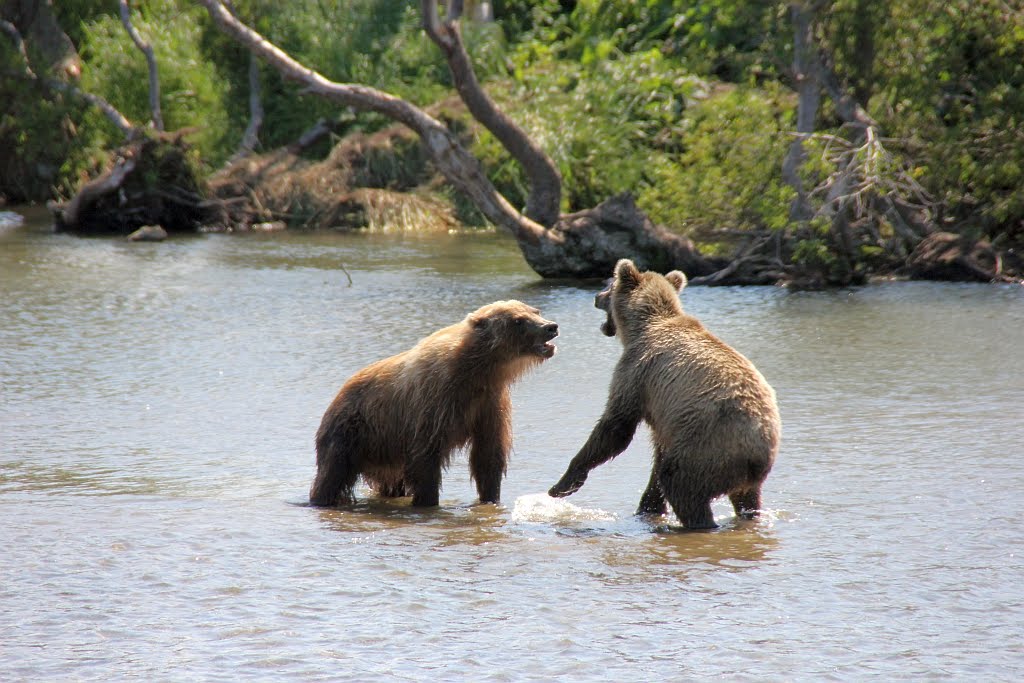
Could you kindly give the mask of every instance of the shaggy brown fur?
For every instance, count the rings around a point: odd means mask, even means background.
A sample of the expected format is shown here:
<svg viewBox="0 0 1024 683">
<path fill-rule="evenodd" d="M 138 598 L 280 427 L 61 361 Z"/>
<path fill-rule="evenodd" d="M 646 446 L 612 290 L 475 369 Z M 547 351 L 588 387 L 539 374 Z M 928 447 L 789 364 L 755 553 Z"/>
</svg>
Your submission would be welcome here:
<svg viewBox="0 0 1024 683">
<path fill-rule="evenodd" d="M 773 390 L 750 361 L 709 332 L 698 320 L 684 313 L 677 294 L 687 284 L 685 275 L 675 270 L 664 276 L 651 272 L 641 273 L 630 260 L 619 260 L 611 286 L 596 297 L 595 305 L 609 313 L 601 330 L 608 336 L 618 335 L 625 349 L 613 376 L 607 407 L 585 445 L 571 461 L 564 476 L 548 493 L 562 498 L 581 488 L 591 470 L 622 452 L 629 444 L 641 419 L 646 421 L 652 430 L 655 453 L 650 482 L 641 499 L 638 514 L 665 514 L 667 501 L 686 528 L 715 528 L 711 500 L 728 493 L 737 515 L 753 516 L 761 506 L 761 487 L 773 464 L 780 439 L 781 425 Z"/>
<path fill-rule="evenodd" d="M 407 351 L 365 367 L 346 382 L 326 412 L 316 436 L 317 474 L 310 491 L 311 504 L 325 506 L 353 503 L 353 488 L 359 476 L 382 496 L 412 495 L 414 506 L 437 506 L 442 474 L 454 450 L 470 444 L 469 467 L 482 503 L 498 502 L 511 444 L 511 405 L 508 386 L 530 368 L 555 355 L 555 346 L 549 341 L 557 336 L 557 324 L 541 317 L 537 309 L 517 301 L 500 301 L 480 308 L 459 323 L 435 332 Z"/>
</svg>

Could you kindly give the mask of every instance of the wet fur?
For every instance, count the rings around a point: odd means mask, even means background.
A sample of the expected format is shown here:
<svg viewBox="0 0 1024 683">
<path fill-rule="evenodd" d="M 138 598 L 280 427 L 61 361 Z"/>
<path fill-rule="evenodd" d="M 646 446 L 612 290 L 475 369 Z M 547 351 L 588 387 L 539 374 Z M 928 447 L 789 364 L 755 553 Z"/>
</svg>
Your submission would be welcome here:
<svg viewBox="0 0 1024 683">
<path fill-rule="evenodd" d="M 629 444 L 641 419 L 651 427 L 655 452 L 651 477 L 639 504 L 638 514 L 664 514 L 668 503 L 686 528 L 715 528 L 711 502 L 720 495 L 728 495 L 737 515 L 752 516 L 761 508 L 761 487 L 773 465 L 782 432 L 774 391 L 750 361 L 713 335 L 697 319 L 684 313 L 678 294 L 687 282 L 684 274 L 674 271 L 664 276 L 652 272 L 640 273 L 629 259 L 618 262 L 612 284 L 595 298 L 595 305 L 609 314 L 601 329 L 607 336 L 619 336 L 624 348 L 613 377 L 605 412 L 559 482 L 550 491 L 551 496 L 568 496 L 582 486 L 591 470 L 622 452 Z"/>
<path fill-rule="evenodd" d="M 470 444 L 469 467 L 482 503 L 498 502 L 511 444 L 511 405 L 508 388 L 519 376 L 555 353 L 548 342 L 557 335 L 557 325 L 540 317 L 539 310 L 517 301 L 501 301 L 482 307 L 457 324 L 435 332 L 409 350 L 363 368 L 345 383 L 323 416 L 316 438 L 317 473 L 310 491 L 310 503 L 323 507 L 353 503 L 355 485 L 360 476 L 381 496 L 413 495 L 413 506 L 437 506 L 442 472 L 448 465 L 453 451 Z"/>
</svg>

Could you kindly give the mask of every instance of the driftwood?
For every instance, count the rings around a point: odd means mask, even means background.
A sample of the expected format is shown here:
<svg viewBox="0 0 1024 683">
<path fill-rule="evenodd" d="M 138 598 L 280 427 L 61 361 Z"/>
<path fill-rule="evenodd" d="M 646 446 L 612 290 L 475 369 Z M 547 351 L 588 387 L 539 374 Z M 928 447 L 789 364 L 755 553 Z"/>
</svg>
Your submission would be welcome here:
<svg viewBox="0 0 1024 683">
<path fill-rule="evenodd" d="M 114 166 L 102 175 L 83 184 L 73 198 L 65 205 L 55 207 L 58 228 L 66 230 L 75 230 L 85 224 L 85 219 L 93 208 L 107 196 L 118 191 L 122 186 L 128 174 L 135 170 L 136 162 L 132 157 L 120 157 L 115 161 Z"/>
<path fill-rule="evenodd" d="M 1010 282 L 1015 280 L 1003 273 L 1003 255 L 986 240 L 973 240 L 967 237 L 947 232 L 940 232 L 927 236 L 909 256 L 903 272 L 910 277 L 920 279 L 958 281 L 972 281 L 991 282 L 995 281 Z"/>
<path fill-rule="evenodd" d="M 678 269 L 695 276 L 708 275 L 725 265 L 723 261 L 703 256 L 690 239 L 673 233 L 652 223 L 636 206 L 632 195 L 623 194 L 611 198 L 593 208 L 562 216 L 547 232 L 547 239 L 536 245 L 520 244 L 527 261 L 540 276 L 552 278 L 607 278 L 623 254 L 632 254 L 635 264 L 642 269 L 663 272 Z"/>
</svg>

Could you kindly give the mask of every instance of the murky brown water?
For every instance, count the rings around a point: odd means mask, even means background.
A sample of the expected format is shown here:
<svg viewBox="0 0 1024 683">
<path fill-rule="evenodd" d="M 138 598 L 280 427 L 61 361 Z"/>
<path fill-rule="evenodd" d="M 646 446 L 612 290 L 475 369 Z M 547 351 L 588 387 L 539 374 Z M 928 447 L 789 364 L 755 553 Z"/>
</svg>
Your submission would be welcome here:
<svg viewBox="0 0 1024 683">
<path fill-rule="evenodd" d="M 540 495 L 557 479 L 600 415 L 619 342 L 601 336 L 591 287 L 545 284 L 529 271 L 510 241 L 496 236 L 210 236 L 150 244 L 51 235 L 32 222 L 0 236 L 0 680 L 669 680 L 1019 680 L 1024 674 L 1024 527 L 1021 516 L 1024 481 L 1024 290 L 1018 287 L 901 283 L 831 293 L 795 293 L 769 288 L 688 289 L 683 304 L 756 363 L 777 390 L 785 425 L 780 459 L 764 490 L 769 514 L 757 523 L 735 522 L 726 501 L 716 505 L 720 531 L 685 534 L 631 517 L 650 468 L 646 434 L 564 503 Z M 348 374 L 492 300 L 513 297 L 529 301 L 561 325 L 560 352 L 514 390 L 515 453 L 500 506 L 476 506 L 463 457 L 447 473 L 440 510 L 417 511 L 397 503 L 366 501 L 353 510 L 327 511 L 303 506 L 313 468 L 313 435 L 324 409 Z"/>
</svg>

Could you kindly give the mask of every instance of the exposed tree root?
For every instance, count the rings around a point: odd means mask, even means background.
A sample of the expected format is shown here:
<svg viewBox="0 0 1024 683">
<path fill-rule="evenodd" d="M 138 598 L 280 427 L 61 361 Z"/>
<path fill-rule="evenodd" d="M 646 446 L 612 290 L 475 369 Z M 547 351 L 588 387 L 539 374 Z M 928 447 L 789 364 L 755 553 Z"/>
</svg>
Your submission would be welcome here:
<svg viewBox="0 0 1024 683">
<path fill-rule="evenodd" d="M 110 168 L 98 177 L 83 184 L 76 195 L 67 203 L 51 205 L 57 230 L 87 234 L 129 234 L 143 225 L 159 225 L 169 232 L 193 232 L 217 217 L 217 207 L 209 201 L 206 186 L 190 156 L 188 145 L 183 140 L 184 131 L 172 135 L 152 133 L 139 136 L 121 149 Z"/>
</svg>

